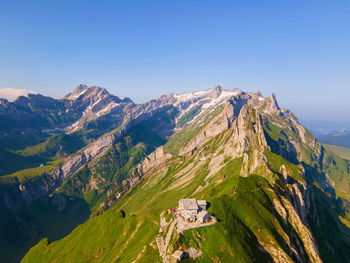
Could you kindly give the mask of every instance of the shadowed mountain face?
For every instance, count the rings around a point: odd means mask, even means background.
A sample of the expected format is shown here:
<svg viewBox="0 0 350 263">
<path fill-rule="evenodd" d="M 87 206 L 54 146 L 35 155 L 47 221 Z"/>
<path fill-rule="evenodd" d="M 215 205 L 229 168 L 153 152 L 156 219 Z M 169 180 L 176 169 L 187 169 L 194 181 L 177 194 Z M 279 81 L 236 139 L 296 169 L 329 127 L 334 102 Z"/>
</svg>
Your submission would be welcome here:
<svg viewBox="0 0 350 263">
<path fill-rule="evenodd" d="M 64 131 L 66 129 L 80 128 L 85 122 L 96 119 L 99 116 L 109 113 L 109 111 L 118 105 L 133 104 L 131 100 L 127 98 L 122 100 L 115 96 L 109 94 L 105 89 L 98 87 L 88 87 L 84 85 L 79 85 L 72 93 L 59 100 L 37 94 L 30 94 L 26 97 L 22 96 L 18 98 L 13 102 L 10 102 L 5 99 L 0 99 L 0 136 L 1 144 L 12 149 L 20 149 L 40 142 L 52 132 Z M 78 123 L 82 119 L 86 120 Z"/>
<path fill-rule="evenodd" d="M 6 234 L 1 237 L 2 251 L 8 261 L 17 262 L 33 245 L 22 262 L 52 262 L 56 260 L 78 262 L 161 262 L 156 241 L 159 229 L 159 214 L 176 205 L 180 198 L 206 199 L 211 205 L 209 209 L 219 220 L 218 224 L 171 235 L 165 254 L 170 263 L 172 253 L 176 250 L 188 251 L 194 249 L 202 252 L 198 262 L 347 262 L 350 249 L 350 186 L 349 163 L 326 149 L 301 125 L 291 111 L 280 108 L 274 94 L 266 98 L 259 93 L 248 93 L 237 90 L 225 90 L 221 87 L 193 93 L 167 95 L 143 104 L 135 104 L 127 98 L 121 99 L 98 87 L 79 86 L 61 100 L 46 99 L 51 103 L 62 103 L 56 105 L 70 105 L 70 111 L 77 115 L 68 122 L 61 120 L 49 127 L 56 133 L 40 130 L 48 136 L 39 143 L 19 149 L 4 146 L 2 154 L 10 159 L 21 158 L 27 162 L 14 173 L 0 176 L 0 207 L 4 215 L 0 223 Z M 3 163 L 0 167 L 6 172 L 10 169 Z M 69 234 L 72 229 L 83 221 L 84 223 Z"/>
</svg>

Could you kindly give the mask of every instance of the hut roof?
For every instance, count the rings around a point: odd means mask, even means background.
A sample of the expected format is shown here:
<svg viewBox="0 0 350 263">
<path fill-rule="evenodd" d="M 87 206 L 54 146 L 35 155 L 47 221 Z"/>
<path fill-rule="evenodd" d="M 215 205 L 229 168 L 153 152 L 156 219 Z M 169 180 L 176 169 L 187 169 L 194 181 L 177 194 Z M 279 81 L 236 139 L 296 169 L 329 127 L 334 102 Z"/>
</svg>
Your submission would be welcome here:
<svg viewBox="0 0 350 263">
<path fill-rule="evenodd" d="M 208 203 L 204 200 L 197 200 L 197 204 L 200 206 L 206 206 L 207 204 Z"/>
<path fill-rule="evenodd" d="M 198 207 L 196 199 L 180 199 L 180 203 L 181 201 L 184 207 L 184 209 L 189 210 L 198 210 Z"/>
</svg>

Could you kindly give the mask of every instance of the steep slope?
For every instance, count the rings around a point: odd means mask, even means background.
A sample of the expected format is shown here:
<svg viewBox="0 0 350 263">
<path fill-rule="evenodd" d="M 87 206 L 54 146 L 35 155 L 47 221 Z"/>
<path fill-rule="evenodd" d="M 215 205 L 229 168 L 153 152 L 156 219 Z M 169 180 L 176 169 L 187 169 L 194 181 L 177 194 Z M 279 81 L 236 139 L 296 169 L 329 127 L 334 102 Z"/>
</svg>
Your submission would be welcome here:
<svg viewBox="0 0 350 263">
<path fill-rule="evenodd" d="M 218 224 L 207 227 L 189 230 L 182 234 L 174 234 L 171 239 L 169 251 L 194 247 L 203 252 L 196 262 L 347 262 L 350 240 L 349 217 L 349 164 L 324 148 L 297 120 L 291 112 L 279 107 L 274 95 L 264 99 L 260 93 L 255 94 L 234 91 L 233 97 L 225 104 L 218 103 L 211 109 L 202 105 L 200 110 L 193 106 L 178 115 L 178 131 L 163 148 L 151 154 L 121 183 L 127 187 L 113 189 L 110 202 L 115 204 L 104 213 L 81 225 L 65 238 L 51 243 L 45 238 L 29 251 L 22 262 L 50 262 L 58 258 L 63 261 L 80 262 L 161 262 L 155 240 L 159 227 L 159 216 L 161 212 L 175 206 L 180 198 L 190 198 L 205 199 L 210 202 L 209 210 L 220 220 Z M 162 100 L 172 101 L 175 96 L 170 95 Z M 180 121 L 186 114 L 191 115 Z"/>
<path fill-rule="evenodd" d="M 5 245 L 1 246 L 1 253 L 6 256 L 8 262 L 17 261 L 27 249 L 40 239 L 46 236 L 53 240 L 66 235 L 78 224 L 84 222 L 91 212 L 94 215 L 102 213 L 142 177 L 132 172 L 136 166 L 140 173 L 145 172 L 152 167 L 153 160 L 164 154 L 159 150 L 147 158 L 149 164 L 137 165 L 155 148 L 165 143 L 171 135 L 189 122 L 193 122 L 202 113 L 208 114 L 223 103 L 231 96 L 240 92 L 239 90 L 227 91 L 220 87 L 194 93 L 176 95 L 172 94 L 141 104 L 135 104 L 127 98 L 121 99 L 108 93 L 105 89 L 80 85 L 62 100 L 47 99 L 54 104 L 51 114 L 63 115 L 58 107 L 55 113 L 56 105 L 62 105 L 62 112 L 74 115 L 75 122 L 58 119 L 56 124 L 35 127 L 40 134 L 46 133 L 49 137 L 42 142 L 16 151 L 5 149 L 1 153 L 9 163 L 9 170 L 4 162 L 0 166 L 6 175 L 0 177 L 0 206 L 4 217 L 0 218 L 0 226 L 9 235 L 2 235 L 0 242 Z M 43 113 L 37 108 L 30 108 L 26 114 Z M 20 161 L 22 165 L 14 165 L 12 163 Z M 61 216 L 65 214 L 72 215 L 65 218 Z M 11 108 L 19 101 L 10 104 Z M 193 113 L 194 107 L 199 109 Z M 50 218 L 47 223 L 44 218 Z M 47 212 L 45 206 L 50 208 Z M 29 123 L 27 128 L 31 129 Z"/>
<path fill-rule="evenodd" d="M 121 99 L 108 93 L 106 89 L 96 86 L 88 87 L 82 84 L 77 86 L 75 90 L 71 93 L 65 96 L 64 99 L 70 101 L 72 108 L 82 113 L 80 118 L 76 122 L 66 129 L 69 132 L 73 132 L 83 127 L 85 123 L 89 122 L 109 113 L 114 109 L 118 107 L 124 107 L 128 104 L 133 104 L 133 102 L 128 98 Z"/>
<path fill-rule="evenodd" d="M 1 144 L 12 149 L 20 149 L 40 142 L 51 133 L 62 131 L 67 128 L 72 131 L 82 127 L 87 122 L 98 118 L 109 113 L 113 108 L 127 104 L 133 104 L 131 100 L 127 98 L 121 99 L 108 93 L 105 89 L 94 86 L 89 88 L 85 85 L 78 85 L 74 91 L 63 98 L 58 100 L 38 94 L 31 94 L 17 98 L 14 102 L 10 102 L 5 99 L 0 99 L 0 140 Z"/>
</svg>

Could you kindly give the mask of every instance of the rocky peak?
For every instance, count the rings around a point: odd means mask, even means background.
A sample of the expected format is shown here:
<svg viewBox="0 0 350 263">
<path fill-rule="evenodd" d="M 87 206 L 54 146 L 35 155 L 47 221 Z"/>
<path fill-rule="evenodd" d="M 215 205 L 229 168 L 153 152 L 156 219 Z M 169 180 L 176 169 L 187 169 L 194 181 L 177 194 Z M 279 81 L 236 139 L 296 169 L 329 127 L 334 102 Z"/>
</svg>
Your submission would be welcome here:
<svg viewBox="0 0 350 263">
<path fill-rule="evenodd" d="M 217 98 L 221 95 L 224 90 L 222 86 L 221 85 L 217 85 L 216 87 L 212 89 L 210 93 L 212 94 L 210 95 L 214 98 Z"/>
<path fill-rule="evenodd" d="M 233 128 L 232 133 L 229 140 L 231 145 L 225 147 L 227 151 L 231 152 L 231 156 L 237 157 L 250 149 L 256 149 L 262 152 L 267 146 L 266 137 L 265 139 L 263 128 L 262 119 L 258 111 L 248 104 L 245 104 L 241 109 L 238 116 L 232 124 Z"/>
<path fill-rule="evenodd" d="M 281 115 L 281 110 L 279 106 L 278 105 L 276 97 L 274 93 L 272 93 L 269 97 L 264 99 L 264 103 L 262 106 L 263 110 L 266 114 L 275 115 Z"/>
<path fill-rule="evenodd" d="M 84 102 L 88 100 L 92 101 L 96 101 L 99 99 L 104 99 L 110 96 L 111 96 L 107 90 L 98 86 L 92 86 L 86 89 L 84 87 L 79 94 L 79 89 L 76 94 L 78 97 L 74 99 L 78 99 Z M 118 100 L 120 100 L 117 96 Z M 74 90 L 73 94 L 75 92 Z"/>
<path fill-rule="evenodd" d="M 68 94 L 64 97 L 64 99 L 73 100 L 74 100 L 80 97 L 83 93 L 87 91 L 88 88 L 87 85 L 83 84 L 79 84 L 74 90 L 74 91 Z"/>
<path fill-rule="evenodd" d="M 121 100 L 125 103 L 133 103 L 132 99 L 128 97 L 124 96 Z"/>
</svg>

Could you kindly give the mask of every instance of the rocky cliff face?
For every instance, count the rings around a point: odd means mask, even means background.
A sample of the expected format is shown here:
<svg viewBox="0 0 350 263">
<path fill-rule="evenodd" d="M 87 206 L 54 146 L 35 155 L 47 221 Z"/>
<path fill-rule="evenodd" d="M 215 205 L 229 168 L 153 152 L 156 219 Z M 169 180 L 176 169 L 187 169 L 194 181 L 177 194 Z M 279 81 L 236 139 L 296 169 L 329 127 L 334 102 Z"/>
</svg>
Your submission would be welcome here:
<svg viewBox="0 0 350 263">
<path fill-rule="evenodd" d="M 85 123 L 96 119 L 109 113 L 119 107 L 133 106 L 133 102 L 128 98 L 121 99 L 108 93 L 106 89 L 96 86 L 89 87 L 81 84 L 71 93 L 64 97 L 64 99 L 68 100 L 71 108 L 76 111 L 81 112 L 81 117 L 74 123 L 70 126 L 66 128 L 66 132 L 73 132 L 83 127 Z"/>
<path fill-rule="evenodd" d="M 270 104 L 274 104 L 274 101 L 266 100 L 256 94 L 247 94 L 243 93 L 230 99 L 224 106 L 223 110 L 215 117 L 199 132 L 197 136 L 190 141 L 187 145 L 180 150 L 181 155 L 186 153 L 192 151 L 212 138 L 232 127 L 232 133 L 230 136 L 231 144 L 227 147 L 234 157 L 240 155 L 250 147 L 254 145 L 258 147 L 267 145 L 264 135 L 261 116 L 257 110 L 259 108 L 264 104 L 273 108 Z M 248 141 L 256 137 L 251 133 L 258 134 L 258 141 Z"/>
<path fill-rule="evenodd" d="M 301 125 L 290 111 L 279 108 L 274 94 L 265 99 L 260 94 L 245 94 L 234 98 L 226 103 L 222 111 L 202 128 L 195 137 L 180 150 L 179 155 L 202 156 L 204 152 L 210 149 L 211 141 L 217 142 L 218 146 L 214 152 L 210 154 L 206 158 L 200 157 L 200 161 L 211 158 L 209 165 L 210 171 L 207 177 L 211 177 L 223 168 L 222 161 L 229 156 L 233 158 L 242 158 L 242 164 L 239 175 L 246 177 L 252 174 L 259 174 L 268 179 L 271 183 L 276 184 L 279 179 L 283 183 L 282 187 L 271 187 L 277 196 L 273 201 L 273 208 L 283 220 L 282 228 L 284 228 L 282 236 L 289 249 L 289 251 L 258 238 L 259 243 L 271 256 L 274 262 L 322 262 L 316 237 L 311 228 L 313 221 L 309 219 L 310 211 L 310 203 L 315 197 L 309 195 L 312 187 L 307 181 L 314 180 L 321 184 L 323 189 L 329 191 L 324 171 L 316 176 L 312 174 L 305 173 L 305 169 L 310 169 L 310 166 L 323 170 L 324 150 L 320 143 Z M 280 154 L 292 162 L 298 163 L 298 175 L 299 179 L 295 180 L 295 174 L 283 164 L 277 169 L 271 166 L 271 156 L 267 156 L 264 152 L 273 150 Z M 273 144 L 269 135 L 270 131 L 267 122 L 277 126 L 280 130 L 274 139 L 278 139 L 278 145 Z M 285 143 L 290 146 L 284 150 Z M 285 141 L 279 138 L 279 136 L 285 137 Z M 278 180 L 272 179 L 277 175 Z"/>
<path fill-rule="evenodd" d="M 107 187 L 105 178 L 109 177 L 106 199 L 94 212 L 95 216 L 102 214 L 114 205 L 126 208 L 128 212 L 138 214 L 140 205 L 150 219 L 158 208 L 165 210 L 174 205 L 177 200 L 184 197 L 207 198 L 215 204 L 213 208 L 222 221 L 219 231 L 215 232 L 222 242 L 228 242 L 225 247 L 217 248 L 226 252 L 213 254 L 202 246 L 203 256 L 209 260 L 215 258 L 224 263 L 223 253 L 238 261 L 259 258 L 255 253 L 274 262 L 321 262 L 329 257 L 333 259 L 346 248 L 347 233 L 339 221 L 346 222 L 347 212 L 343 209 L 347 199 L 337 199 L 338 189 L 343 194 L 350 190 L 344 187 L 349 172 L 344 164 L 325 149 L 298 121 L 291 111 L 279 107 L 275 95 L 265 98 L 259 93 L 246 93 L 239 90 L 225 90 L 219 86 L 209 90 L 183 94 L 170 94 L 143 104 L 135 104 L 129 100 L 111 96 L 104 88 L 79 86 L 62 100 L 82 114 L 78 116 L 77 125 L 70 126 L 69 132 L 74 132 L 75 128 L 84 130 L 92 119 L 104 134 L 64 160 L 46 175 L 38 177 L 37 181 L 16 182 L 16 199 L 7 189 L 1 197 L 7 208 L 16 211 L 38 199 L 44 197 L 81 172 L 87 170 L 84 180 L 78 178 L 84 194 Z M 139 125 L 141 130 L 148 126 L 147 139 L 155 140 L 162 136 L 162 143 L 171 138 L 167 145 L 180 143 L 176 138 L 181 138 L 181 146 L 177 151 L 170 153 L 160 146 L 146 156 L 140 154 L 136 161 L 124 157 L 146 144 L 134 142 L 134 148 L 130 147 L 131 134 L 136 139 L 145 135 L 132 129 Z M 326 223 L 330 223 L 341 240 L 339 244 L 331 240 L 324 241 L 322 234 Z M 117 148 L 125 144 L 125 151 L 119 151 L 110 158 L 102 159 L 104 171 L 95 166 L 107 152 Z M 199 247 L 203 239 L 210 241 L 212 237 L 205 232 L 197 231 L 193 238 Z M 120 181 L 112 179 L 119 170 L 123 170 L 127 164 L 129 171 Z M 121 163 L 109 171 L 106 167 L 114 165 L 109 162 Z M 251 251 L 241 258 L 234 257 L 245 251 Z M 330 211 L 319 209 L 327 203 Z M 135 248 L 125 244 L 125 250 Z M 67 185 L 64 193 L 70 193 Z M 144 192 L 153 196 L 143 196 Z M 231 242 L 236 246 L 230 247 Z"/>
</svg>

